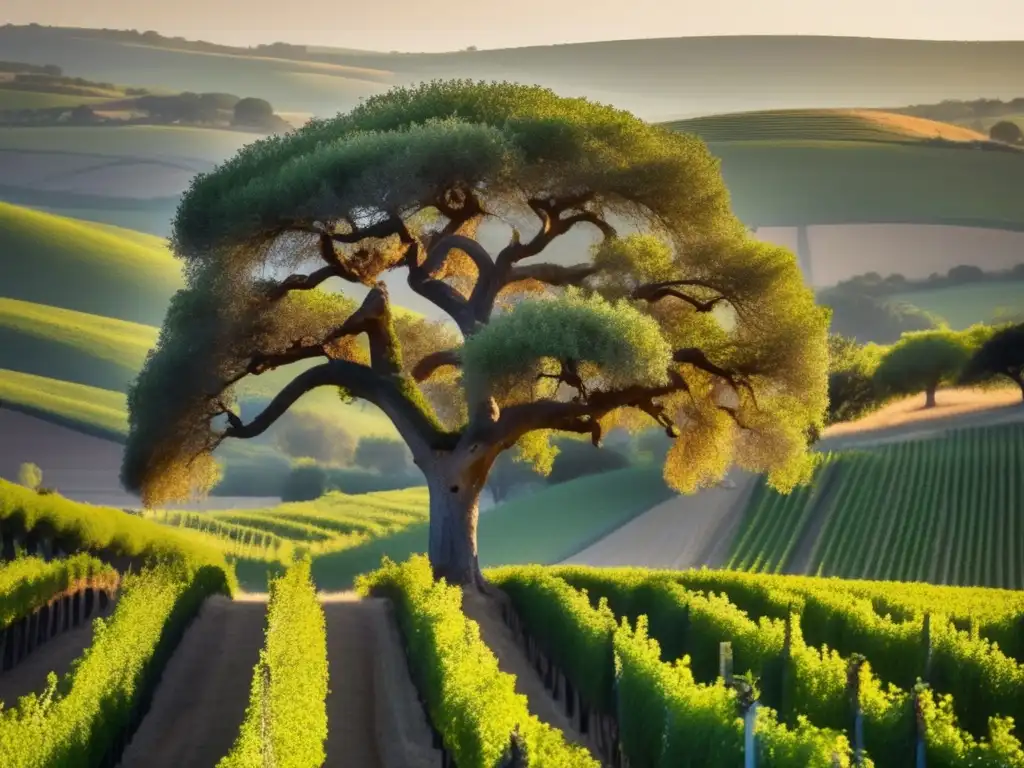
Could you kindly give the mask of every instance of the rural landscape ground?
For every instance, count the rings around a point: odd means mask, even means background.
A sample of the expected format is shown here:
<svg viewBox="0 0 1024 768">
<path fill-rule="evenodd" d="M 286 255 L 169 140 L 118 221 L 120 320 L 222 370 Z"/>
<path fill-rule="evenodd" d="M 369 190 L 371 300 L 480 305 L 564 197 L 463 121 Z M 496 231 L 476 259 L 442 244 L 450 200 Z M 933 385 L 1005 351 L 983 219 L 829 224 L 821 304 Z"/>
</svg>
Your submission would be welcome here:
<svg viewBox="0 0 1024 768">
<path fill-rule="evenodd" d="M 1024 140 L 1003 140 L 996 124 L 1024 125 L 1024 43 L 971 44 L 844 38 L 687 38 L 435 54 L 395 54 L 293 46 L 241 49 L 145 33 L 10 25 L 0 28 L 0 765 L 433 768 L 741 766 L 752 748 L 758 767 L 1024 766 Z M 627 238 L 629 209 L 531 198 L 538 235 L 483 208 L 458 220 L 487 182 L 468 190 L 446 170 L 487 175 L 497 156 L 534 184 L 521 158 L 574 143 L 603 160 L 577 180 L 656 211 L 668 232 L 706 240 L 690 254 L 676 242 L 668 267 L 650 243 Z M 390 223 L 341 213 L 327 240 L 306 221 L 316 206 L 348 206 L 351 178 L 382 199 L 418 192 L 431 173 L 441 180 L 426 224 L 407 214 L 401 230 L 355 237 Z M 722 177 L 750 261 L 717 254 L 711 233 L 729 228 L 659 174 L 677 167 L 710 185 Z M 785 399 L 816 404 L 805 482 L 776 491 L 791 425 L 805 413 Z M 468 484 L 476 580 L 444 567 L 459 545 L 438 546 Z M 389 89 L 442 78 L 500 79 L 555 89 L 515 96 L 459 81 L 387 100 Z M 535 321 L 507 350 L 496 342 L 538 291 L 573 311 Z M 425 243 L 460 237 L 444 265 L 381 260 L 422 235 Z M 537 405 L 568 415 L 489 443 L 491 433 Z M 464 406 L 486 365 L 494 366 L 491 422 Z M 285 254 L 267 233 L 284 223 L 322 239 Z M 475 475 L 466 435 L 507 452 L 482 476 Z M 668 379 L 646 384 L 647 353 L 676 346 Z M 483 313 L 475 303 L 501 262 L 476 248 L 516 264 Z M 621 120 L 560 98 L 582 96 L 638 115 L 620 140 Z M 289 395 L 295 382 L 357 367 L 362 377 Z M 350 109 L 355 117 L 325 143 L 297 139 Z M 225 431 L 214 446 L 197 442 L 192 392 L 201 392 L 203 436 Z M 265 123 L 245 122 L 245 101 L 267 101 Z M 174 483 L 205 491 L 178 502 L 160 497 Z M 685 136 L 698 138 L 716 166 L 701 164 Z M 230 215 L 251 228 L 230 249 Z M 281 137 L 260 155 L 249 147 L 272 130 Z M 674 207 L 644 196 L 653 187 L 680 198 Z M 643 420 L 592 425 L 627 409 Z M 609 149 L 625 171 L 607 182 Z M 802 355 L 772 346 L 771 327 Z M 815 321 L 802 296 L 831 311 Z M 481 161 L 497 141 L 517 148 Z M 638 389 L 656 394 L 602 406 Z M 572 129 L 549 141 L 548 122 Z M 634 189 L 630 165 L 647 174 Z M 217 464 L 214 480 L 194 467 Z"/>
</svg>

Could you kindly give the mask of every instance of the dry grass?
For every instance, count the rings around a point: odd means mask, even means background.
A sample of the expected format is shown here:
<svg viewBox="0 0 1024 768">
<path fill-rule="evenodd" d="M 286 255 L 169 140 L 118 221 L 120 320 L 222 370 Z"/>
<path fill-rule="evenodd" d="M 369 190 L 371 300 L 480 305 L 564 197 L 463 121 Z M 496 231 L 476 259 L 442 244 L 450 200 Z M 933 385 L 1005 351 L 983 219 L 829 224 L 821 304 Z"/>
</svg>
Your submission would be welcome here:
<svg viewBox="0 0 1024 768">
<path fill-rule="evenodd" d="M 989 139 L 986 135 L 967 127 L 923 118 L 876 110 L 837 110 L 837 112 L 878 124 L 882 128 L 913 138 L 941 138 L 953 141 L 981 141 Z"/>
<path fill-rule="evenodd" d="M 824 431 L 823 437 L 839 437 L 877 430 L 917 424 L 926 425 L 930 422 L 950 417 L 978 413 L 1021 403 L 1021 391 L 1014 387 L 988 390 L 958 388 L 939 391 L 936 398 L 937 403 L 934 408 L 924 409 L 924 394 L 894 402 L 860 420 L 833 425 Z"/>
</svg>

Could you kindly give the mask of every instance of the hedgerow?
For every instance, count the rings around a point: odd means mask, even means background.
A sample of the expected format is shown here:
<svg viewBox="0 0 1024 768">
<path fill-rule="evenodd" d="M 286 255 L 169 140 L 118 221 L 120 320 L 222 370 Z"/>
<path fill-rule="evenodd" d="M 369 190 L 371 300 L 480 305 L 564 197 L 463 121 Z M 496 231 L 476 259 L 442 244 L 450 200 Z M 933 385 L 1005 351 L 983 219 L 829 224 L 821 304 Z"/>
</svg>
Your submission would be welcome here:
<svg viewBox="0 0 1024 768">
<path fill-rule="evenodd" d="M 261 768 L 269 763 L 280 768 L 314 768 L 322 765 L 325 759 L 324 744 L 327 737 L 326 699 L 328 679 L 325 618 L 311 579 L 308 558 L 292 564 L 283 576 L 271 581 L 265 644 L 254 670 L 249 705 L 238 737 L 230 753 L 218 763 L 218 768 Z"/>
<path fill-rule="evenodd" d="M 44 605 L 55 596 L 65 592 L 78 585 L 88 584 L 97 587 L 115 587 L 118 582 L 118 574 L 113 568 L 86 554 L 82 554 L 61 560 L 47 561 L 34 557 L 22 557 L 10 562 L 0 564 L 0 630 Z"/>
<path fill-rule="evenodd" d="M 23 697 L 14 708 L 0 710 L 0 765 L 24 768 L 79 768 L 116 763 L 118 746 L 133 722 L 137 721 L 137 710 L 152 693 L 159 675 L 186 627 L 204 599 L 212 593 L 228 591 L 224 571 L 205 565 L 193 571 L 181 563 L 168 563 L 140 573 L 125 575 L 116 609 L 110 619 L 95 619 L 93 641 L 69 673 L 59 680 L 52 672 L 44 692 Z"/>
<path fill-rule="evenodd" d="M 515 678 L 499 670 L 497 659 L 480 637 L 479 626 L 461 611 L 462 589 L 434 580 L 426 556 L 414 556 L 401 565 L 384 558 L 380 569 L 359 578 L 356 589 L 364 596 L 377 595 L 393 599 L 413 677 L 425 701 L 430 719 L 455 763 L 468 768 L 496 768 L 507 753 L 513 732 L 518 732 L 525 746 L 527 764 L 534 768 L 597 768 L 600 764 L 583 748 L 566 744 L 563 735 L 529 713 L 525 697 L 515 692 Z"/>
</svg>

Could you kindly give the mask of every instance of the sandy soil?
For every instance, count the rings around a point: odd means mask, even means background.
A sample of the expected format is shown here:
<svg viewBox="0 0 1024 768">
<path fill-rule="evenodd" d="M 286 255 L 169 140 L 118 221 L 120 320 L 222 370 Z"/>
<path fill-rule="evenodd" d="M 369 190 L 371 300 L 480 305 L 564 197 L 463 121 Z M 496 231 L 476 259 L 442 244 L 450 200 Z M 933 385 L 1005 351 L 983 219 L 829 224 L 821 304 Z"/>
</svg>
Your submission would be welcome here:
<svg viewBox="0 0 1024 768">
<path fill-rule="evenodd" d="M 230 750 L 240 728 L 248 701 L 253 671 L 264 639 L 266 603 L 254 601 L 233 601 L 221 595 L 206 600 L 198 617 L 189 628 L 170 660 L 155 694 L 151 708 L 128 747 L 121 762 L 123 768 L 183 768 L 213 768 Z"/>
<path fill-rule="evenodd" d="M 741 517 L 755 476 L 735 470 L 728 479 L 734 487 L 714 487 L 690 496 L 676 496 L 654 507 L 588 548 L 567 559 L 564 563 L 598 566 L 639 566 L 680 569 L 702 565 L 717 566 L 724 557 L 733 532 Z"/>
<path fill-rule="evenodd" d="M 373 611 L 381 610 L 381 606 L 359 601 L 352 593 L 322 597 L 327 631 L 327 650 L 330 682 L 327 700 L 328 732 L 326 747 L 327 760 L 325 765 L 341 768 L 382 768 L 383 764 L 378 754 L 374 710 L 374 634 L 370 618 Z"/>
<path fill-rule="evenodd" d="M 93 620 L 89 619 L 80 625 L 52 638 L 43 645 L 36 648 L 27 658 L 8 672 L 0 674 L 0 701 L 8 708 L 15 706 L 19 698 L 30 693 L 41 693 L 45 688 L 48 674 L 52 671 L 60 678 L 70 671 L 72 664 L 91 645 L 93 633 Z"/>
<path fill-rule="evenodd" d="M 859 420 L 834 425 L 825 430 L 818 446 L 831 448 L 865 440 L 875 442 L 940 436 L 944 431 L 969 427 L 978 427 L 1024 420 L 1024 408 L 1019 390 L 1015 388 L 988 391 L 968 389 L 951 389 L 939 391 L 936 396 L 937 406 L 925 410 L 923 395 L 897 401 Z"/>
</svg>

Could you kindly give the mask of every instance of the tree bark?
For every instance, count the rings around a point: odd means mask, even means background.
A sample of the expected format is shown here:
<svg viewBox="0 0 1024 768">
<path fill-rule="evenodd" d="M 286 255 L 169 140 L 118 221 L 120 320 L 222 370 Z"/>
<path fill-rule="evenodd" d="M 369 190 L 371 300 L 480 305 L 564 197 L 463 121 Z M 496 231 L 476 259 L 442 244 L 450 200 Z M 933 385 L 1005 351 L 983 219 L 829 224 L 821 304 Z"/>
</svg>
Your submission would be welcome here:
<svg viewBox="0 0 1024 768">
<path fill-rule="evenodd" d="M 933 386 L 929 386 L 926 390 L 926 401 L 925 408 L 928 409 L 935 407 L 936 403 L 936 391 L 937 387 Z"/>
<path fill-rule="evenodd" d="M 449 584 L 483 586 L 484 581 L 480 570 L 477 545 L 477 527 L 479 515 L 479 498 L 483 483 L 466 482 L 466 478 L 440 467 L 436 471 L 428 472 L 429 504 L 429 535 L 428 554 L 436 579 L 444 578 Z"/>
</svg>

